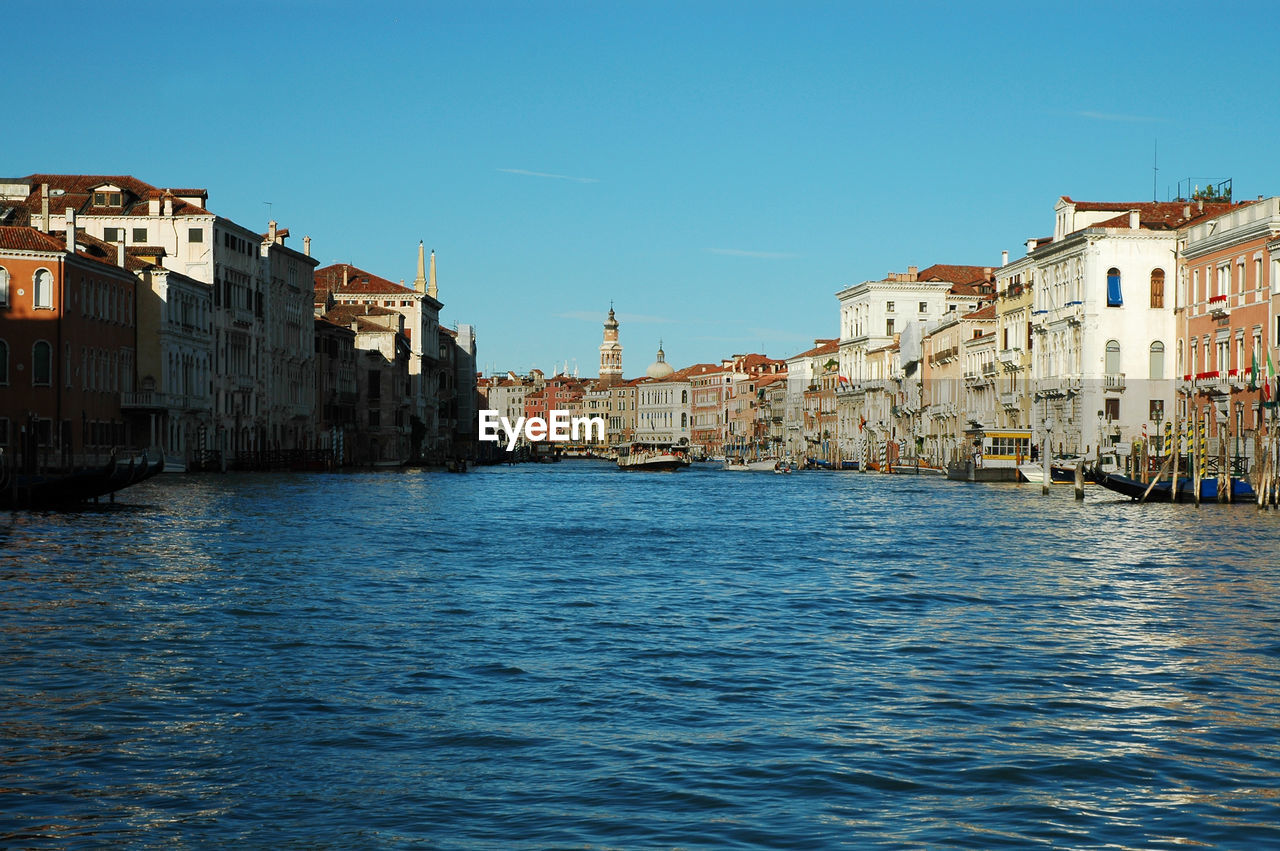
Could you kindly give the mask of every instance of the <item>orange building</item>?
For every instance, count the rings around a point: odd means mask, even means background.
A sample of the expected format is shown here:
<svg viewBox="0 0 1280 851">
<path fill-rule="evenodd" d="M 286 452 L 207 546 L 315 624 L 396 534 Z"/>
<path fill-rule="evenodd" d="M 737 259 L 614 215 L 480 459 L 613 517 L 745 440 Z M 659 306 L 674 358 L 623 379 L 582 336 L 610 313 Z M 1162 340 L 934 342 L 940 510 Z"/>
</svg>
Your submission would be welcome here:
<svg viewBox="0 0 1280 851">
<path fill-rule="evenodd" d="M 1210 455 L 1218 455 L 1218 440 L 1228 440 L 1226 455 L 1251 455 L 1254 431 L 1261 425 L 1263 413 L 1260 385 L 1250 383 L 1250 373 L 1255 361 L 1263 371 L 1277 343 L 1272 333 L 1272 293 L 1277 283 L 1270 278 L 1272 259 L 1269 246 L 1280 233 L 1280 196 L 1245 205 L 1220 216 L 1200 222 L 1186 229 L 1181 254 L 1177 363 L 1182 381 L 1178 415 L 1206 429 L 1212 443 Z M 1153 363 L 1164 354 L 1152 352 Z"/>
<path fill-rule="evenodd" d="M 136 277 L 123 267 L 123 256 L 109 256 L 100 242 L 91 247 L 78 240 L 74 212 L 68 211 L 65 233 L 49 235 L 31 227 L 0 226 L 0 448 L 30 467 L 65 468 L 106 459 L 113 450 L 133 443 L 121 407 L 121 394 L 133 391 L 136 353 Z"/>
</svg>

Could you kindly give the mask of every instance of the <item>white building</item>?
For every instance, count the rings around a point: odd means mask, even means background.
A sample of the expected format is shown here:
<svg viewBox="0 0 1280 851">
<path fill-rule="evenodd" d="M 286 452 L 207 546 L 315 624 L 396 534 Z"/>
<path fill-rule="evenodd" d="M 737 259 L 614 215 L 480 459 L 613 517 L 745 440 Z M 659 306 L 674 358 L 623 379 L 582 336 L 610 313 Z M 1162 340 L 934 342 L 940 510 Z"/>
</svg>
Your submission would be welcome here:
<svg viewBox="0 0 1280 851">
<path fill-rule="evenodd" d="M 1154 432 L 1153 412 L 1173 409 L 1173 383 L 1167 375 L 1152 379 L 1150 353 L 1156 344 L 1165 352 L 1175 350 L 1176 334 L 1172 299 L 1156 298 L 1151 281 L 1174 281 L 1179 227 L 1224 205 L 1206 205 L 1203 211 L 1182 203 L 1085 203 L 1062 196 L 1056 204 L 1053 241 L 1032 248 L 1030 270 L 1034 278 L 1032 376 L 1037 402 L 1031 414 L 1034 427 L 1047 430 L 1051 451 L 1071 453 L 1138 439 L 1144 427 Z"/>
</svg>

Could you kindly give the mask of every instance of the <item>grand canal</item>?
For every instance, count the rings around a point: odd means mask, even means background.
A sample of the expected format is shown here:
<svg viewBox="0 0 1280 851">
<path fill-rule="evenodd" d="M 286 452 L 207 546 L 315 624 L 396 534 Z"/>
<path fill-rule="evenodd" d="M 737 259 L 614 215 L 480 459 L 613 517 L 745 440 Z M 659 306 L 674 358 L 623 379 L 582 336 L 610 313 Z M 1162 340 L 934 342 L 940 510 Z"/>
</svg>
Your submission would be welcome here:
<svg viewBox="0 0 1280 851">
<path fill-rule="evenodd" d="M 1231 506 L 1136 506 L 1093 493 L 1084 504 L 1034 488 L 851 474 L 747 475 L 697 468 L 674 475 L 623 474 L 597 463 L 483 469 L 465 476 L 420 472 L 161 478 L 125 493 L 113 510 L 0 517 L 0 846 L 573 848 L 1088 847 L 1280 847 L 1280 517 Z"/>
</svg>

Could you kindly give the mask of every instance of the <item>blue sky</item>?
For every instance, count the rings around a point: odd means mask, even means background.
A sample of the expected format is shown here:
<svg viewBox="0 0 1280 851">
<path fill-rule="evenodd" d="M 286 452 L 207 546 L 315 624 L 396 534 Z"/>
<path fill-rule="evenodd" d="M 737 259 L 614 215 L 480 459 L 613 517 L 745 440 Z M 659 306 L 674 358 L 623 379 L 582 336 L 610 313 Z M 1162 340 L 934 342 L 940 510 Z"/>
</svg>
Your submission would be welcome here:
<svg viewBox="0 0 1280 851">
<path fill-rule="evenodd" d="M 1280 193 L 1274 11 L 1267 4 L 926 4 L 582 2 L 356 3 L 321 2 L 217 3 L 186 12 L 181 5 L 5 2 L 5 88 L 23 120 L 0 144 L 0 177 L 42 172 L 128 173 L 159 186 L 205 186 L 213 211 L 264 231 L 269 216 L 312 242 L 321 263 L 347 261 L 394 280 L 414 278 L 418 239 L 436 250 L 444 321 L 475 324 L 482 367 L 519 370 L 575 361 L 583 375 L 594 375 L 603 317 L 612 299 L 620 318 L 626 375 L 641 374 L 662 338 L 669 360 L 679 366 L 752 350 L 786 357 L 839 330 L 834 292 L 851 283 L 934 262 L 998 266 L 1001 253 L 1051 231 L 1054 199 L 1150 200 L 1154 144 L 1160 146 L 1156 194 L 1164 200 L 1181 180 L 1233 179 L 1237 198 Z"/>
</svg>

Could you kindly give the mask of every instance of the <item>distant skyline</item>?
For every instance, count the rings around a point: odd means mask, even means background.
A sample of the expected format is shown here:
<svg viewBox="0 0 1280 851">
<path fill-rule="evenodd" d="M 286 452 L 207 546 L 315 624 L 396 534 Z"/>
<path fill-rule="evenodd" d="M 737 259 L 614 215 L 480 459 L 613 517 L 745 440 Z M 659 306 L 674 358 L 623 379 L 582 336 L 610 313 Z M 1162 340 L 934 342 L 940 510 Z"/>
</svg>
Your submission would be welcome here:
<svg viewBox="0 0 1280 851">
<path fill-rule="evenodd" d="M 419 239 L 436 252 L 443 322 L 475 325 L 480 367 L 504 372 L 576 361 L 582 375 L 594 375 L 601 328 L 612 300 L 619 318 L 626 376 L 642 375 L 661 341 L 677 367 L 752 350 L 786 358 L 839 331 L 834 292 L 853 283 L 935 263 L 999 266 L 1002 249 L 1017 257 L 1027 238 L 1050 234 L 1056 197 L 1117 202 L 1172 198 L 1180 179 L 1202 184 L 1232 178 L 1237 200 L 1280 193 L 1280 168 L 1269 144 L 1280 135 L 1271 4 L 1078 3 L 1054 12 L 1023 3 L 889 7 L 845 3 L 497 2 L 455 3 L 226 2 L 193 10 L 141 0 L 124 7 L 11 1 L 3 6 L 10 39 L 5 87 L 14 113 L 0 159 L 0 178 L 40 172 L 130 174 L 155 185 L 206 187 L 211 211 L 260 230 L 274 217 L 299 249 L 306 234 L 321 265 L 347 261 L 387 279 L 413 281 Z"/>
</svg>

